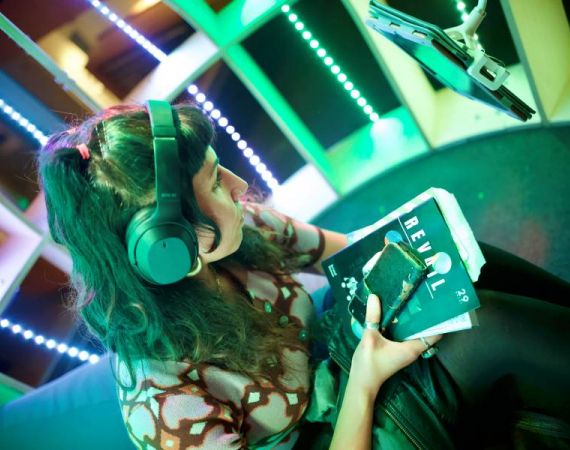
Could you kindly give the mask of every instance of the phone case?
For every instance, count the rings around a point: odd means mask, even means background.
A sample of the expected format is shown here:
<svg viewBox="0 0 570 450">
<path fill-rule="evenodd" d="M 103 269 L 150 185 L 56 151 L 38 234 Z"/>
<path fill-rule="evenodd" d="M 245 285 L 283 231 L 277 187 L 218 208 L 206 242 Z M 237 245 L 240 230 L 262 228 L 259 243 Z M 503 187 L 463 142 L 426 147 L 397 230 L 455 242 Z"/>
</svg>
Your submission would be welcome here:
<svg viewBox="0 0 570 450">
<path fill-rule="evenodd" d="M 404 243 L 388 243 L 382 251 L 376 263 L 365 278 L 359 283 L 354 297 L 349 304 L 349 311 L 355 319 L 364 324 L 366 312 L 366 305 L 369 293 L 374 293 L 380 298 L 382 309 L 381 328 L 384 333 L 405 303 L 412 295 L 422 281 L 426 278 L 428 270 L 426 265 L 416 251 Z"/>
</svg>

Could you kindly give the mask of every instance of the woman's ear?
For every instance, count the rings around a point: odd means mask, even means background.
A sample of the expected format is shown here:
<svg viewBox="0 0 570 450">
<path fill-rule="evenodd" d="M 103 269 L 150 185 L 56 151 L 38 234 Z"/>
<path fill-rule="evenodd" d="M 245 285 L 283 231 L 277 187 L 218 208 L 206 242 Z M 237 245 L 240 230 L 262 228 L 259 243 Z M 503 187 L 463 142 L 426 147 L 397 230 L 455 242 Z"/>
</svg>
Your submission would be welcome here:
<svg viewBox="0 0 570 450">
<path fill-rule="evenodd" d="M 207 258 L 208 253 L 210 252 L 214 244 L 215 236 L 214 232 L 210 230 L 206 230 L 203 228 L 198 228 L 200 229 L 195 228 L 195 231 L 198 243 L 198 252 L 200 256 Z"/>
</svg>

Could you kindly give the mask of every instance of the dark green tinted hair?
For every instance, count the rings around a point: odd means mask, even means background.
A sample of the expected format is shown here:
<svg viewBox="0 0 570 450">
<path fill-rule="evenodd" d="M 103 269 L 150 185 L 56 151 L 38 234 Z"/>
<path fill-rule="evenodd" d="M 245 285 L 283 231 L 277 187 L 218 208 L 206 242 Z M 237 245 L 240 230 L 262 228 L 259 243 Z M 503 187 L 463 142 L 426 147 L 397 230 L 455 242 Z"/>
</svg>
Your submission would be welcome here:
<svg viewBox="0 0 570 450">
<path fill-rule="evenodd" d="M 128 261 L 124 237 L 128 222 L 139 209 L 154 203 L 155 196 L 153 147 L 148 115 L 143 106 L 116 106 L 103 111 L 73 129 L 53 135 L 39 154 L 40 183 L 45 192 L 50 231 L 54 240 L 68 248 L 73 262 L 71 277 L 73 294 L 68 305 L 81 315 L 90 331 L 127 364 L 131 376 L 134 360 L 149 358 L 160 360 L 186 360 L 196 363 L 206 362 L 258 378 L 267 372 L 267 363 L 287 341 L 295 347 L 297 328 L 294 324 L 284 328 L 279 327 L 275 319 L 263 314 L 236 292 L 236 299 L 223 299 L 196 279 L 188 278 L 171 286 L 151 286 L 137 276 Z M 174 106 L 182 173 L 183 214 L 197 228 L 205 228 L 215 232 L 215 246 L 220 240 L 220 230 L 198 207 L 192 188 L 192 178 L 202 166 L 208 146 L 212 143 L 214 132 L 209 119 L 197 108 L 191 105 Z M 248 267 L 275 272 L 291 271 L 298 263 L 287 257 L 287 251 L 271 242 L 253 228 L 245 227 L 242 245 L 231 259 Z M 90 159 L 83 159 L 76 147 L 83 142 L 90 149 Z"/>
</svg>

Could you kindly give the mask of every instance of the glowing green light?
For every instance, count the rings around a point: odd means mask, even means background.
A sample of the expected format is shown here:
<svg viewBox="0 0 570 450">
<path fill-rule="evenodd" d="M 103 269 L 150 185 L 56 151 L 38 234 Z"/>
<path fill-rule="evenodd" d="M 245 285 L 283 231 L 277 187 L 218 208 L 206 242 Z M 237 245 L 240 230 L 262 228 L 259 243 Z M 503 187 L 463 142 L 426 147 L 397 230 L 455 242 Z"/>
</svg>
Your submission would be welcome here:
<svg viewBox="0 0 570 450">
<path fill-rule="evenodd" d="M 369 105 L 366 105 L 363 109 L 363 110 L 366 114 L 370 114 L 373 112 L 373 108 Z"/>
<path fill-rule="evenodd" d="M 296 22 L 298 20 L 298 16 L 295 14 L 293 13 L 288 16 L 288 17 L 291 22 Z"/>
<path fill-rule="evenodd" d="M 339 73 L 337 77 L 338 81 L 342 83 L 343 83 L 347 80 L 347 76 L 343 73 Z"/>
<path fill-rule="evenodd" d="M 329 57 L 326 57 L 324 60 L 325 65 L 329 66 L 332 65 L 334 61 L 333 58 Z"/>
<path fill-rule="evenodd" d="M 466 7 L 465 3 L 462 1 L 461 1 L 457 3 L 457 9 L 460 11 L 464 11 Z"/>
<path fill-rule="evenodd" d="M 306 40 L 308 40 L 312 37 L 312 33 L 308 31 L 304 31 L 302 34 L 302 37 Z"/>
<path fill-rule="evenodd" d="M 469 15 L 467 13 L 463 13 L 461 16 L 462 21 L 464 22 L 468 19 Z"/>
<path fill-rule="evenodd" d="M 355 89 L 351 91 L 350 94 L 352 98 L 356 99 L 360 97 L 360 93 L 359 90 Z"/>
<path fill-rule="evenodd" d="M 367 102 L 365 98 L 361 97 L 357 100 L 357 104 L 362 107 L 366 105 Z"/>
<path fill-rule="evenodd" d="M 317 51 L 317 55 L 320 57 L 324 57 L 326 54 L 326 50 L 322 48 L 321 48 Z"/>
<path fill-rule="evenodd" d="M 281 7 L 281 11 L 284 13 L 288 13 L 290 10 L 290 6 L 288 5 L 284 5 Z"/>
<path fill-rule="evenodd" d="M 298 22 L 295 24 L 295 28 L 300 31 L 304 29 L 304 24 L 302 22 Z"/>
<path fill-rule="evenodd" d="M 310 42 L 310 46 L 314 49 L 319 47 L 319 43 L 316 39 L 312 39 Z"/>
<path fill-rule="evenodd" d="M 371 121 L 375 122 L 379 120 L 379 117 L 377 113 L 374 113 L 370 114 L 370 117 Z"/>
<path fill-rule="evenodd" d="M 331 68 L 331 72 L 334 74 L 336 74 L 340 73 L 340 67 L 337 65 L 333 65 Z"/>
<path fill-rule="evenodd" d="M 353 89 L 354 86 L 352 82 L 348 81 L 347 82 L 343 84 L 345 85 L 344 86 L 345 90 L 349 91 Z"/>
</svg>

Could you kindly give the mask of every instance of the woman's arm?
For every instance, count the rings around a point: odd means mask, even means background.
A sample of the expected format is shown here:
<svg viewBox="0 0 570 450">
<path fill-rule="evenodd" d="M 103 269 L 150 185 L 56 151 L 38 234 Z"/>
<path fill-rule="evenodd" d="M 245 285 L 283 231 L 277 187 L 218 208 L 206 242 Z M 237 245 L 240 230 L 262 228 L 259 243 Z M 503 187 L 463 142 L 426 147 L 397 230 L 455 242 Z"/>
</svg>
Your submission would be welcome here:
<svg viewBox="0 0 570 450">
<path fill-rule="evenodd" d="M 355 382 L 354 377 L 349 377 L 340 412 L 334 432 L 333 439 L 330 446 L 330 450 L 343 450 L 347 449 L 356 450 L 369 450 L 371 446 L 372 423 L 375 395 L 371 395 Z"/>
<path fill-rule="evenodd" d="M 304 256 L 302 266 L 299 270 L 309 269 L 323 273 L 321 262 L 348 245 L 348 238 L 344 234 L 319 228 L 314 225 L 302 222 L 277 211 L 270 207 L 253 203 L 244 203 L 244 209 L 247 214 L 246 223 L 253 226 L 263 233 L 270 239 L 287 249 L 292 257 Z"/>
<path fill-rule="evenodd" d="M 320 230 L 323 232 L 325 244 L 323 252 L 319 259 L 315 262 L 314 266 L 316 270 L 320 273 L 324 274 L 324 271 L 322 267 L 322 261 L 326 260 L 326 259 L 344 248 L 348 245 L 348 237 L 344 234 L 328 230 L 322 229 Z"/>
<path fill-rule="evenodd" d="M 396 342 L 384 338 L 377 330 L 365 329 L 362 338 L 353 355 L 349 377 L 343 401 L 336 425 L 330 449 L 370 450 L 371 446 L 371 437 L 374 401 L 382 384 L 395 373 L 415 361 L 425 349 L 425 345 L 419 340 Z M 370 295 L 367 303 L 366 322 L 380 323 L 381 312 L 379 298 L 375 295 Z M 429 344 L 433 344 L 441 339 L 441 335 L 428 338 Z"/>
</svg>

